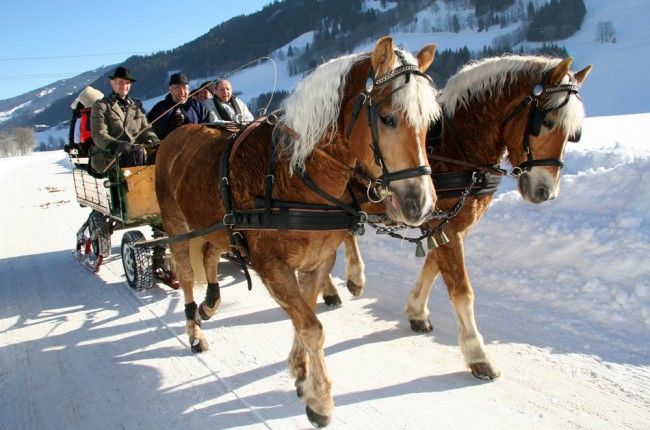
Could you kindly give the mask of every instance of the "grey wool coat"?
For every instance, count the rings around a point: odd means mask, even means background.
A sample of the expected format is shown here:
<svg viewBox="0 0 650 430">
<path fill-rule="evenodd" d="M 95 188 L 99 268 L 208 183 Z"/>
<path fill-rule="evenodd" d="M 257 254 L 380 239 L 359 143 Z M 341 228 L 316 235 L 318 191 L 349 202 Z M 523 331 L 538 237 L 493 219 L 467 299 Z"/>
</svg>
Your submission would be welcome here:
<svg viewBox="0 0 650 430">
<path fill-rule="evenodd" d="M 149 126 L 144 109 L 140 101 L 129 97 L 130 103 L 125 113 L 119 105 L 115 94 L 110 94 L 95 102 L 92 107 L 91 116 L 91 131 L 94 145 L 90 152 L 91 166 L 96 172 L 103 172 L 115 157 L 114 141 L 124 141 L 136 144 L 147 142 L 155 142 L 159 140 L 153 130 Z"/>
</svg>

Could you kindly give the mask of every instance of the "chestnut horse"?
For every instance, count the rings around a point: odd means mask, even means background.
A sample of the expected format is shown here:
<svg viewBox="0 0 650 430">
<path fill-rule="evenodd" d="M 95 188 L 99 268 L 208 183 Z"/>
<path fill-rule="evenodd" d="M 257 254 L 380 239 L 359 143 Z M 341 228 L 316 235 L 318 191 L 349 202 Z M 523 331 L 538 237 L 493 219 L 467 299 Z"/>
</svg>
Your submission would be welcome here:
<svg viewBox="0 0 650 430">
<path fill-rule="evenodd" d="M 392 37 L 379 39 L 372 52 L 342 56 L 321 65 L 301 82 L 276 116 L 257 120 L 225 146 L 220 132 L 198 125 L 183 126 L 171 134 L 159 145 L 156 168 L 156 190 L 165 232 L 172 237 L 186 237 L 197 231 L 204 235 L 187 241 L 171 241 L 170 247 L 185 300 L 186 326 L 192 351 L 199 352 L 209 349 L 200 323 L 215 314 L 221 301 L 217 272 L 220 254 L 228 251 L 243 255 L 277 302 L 291 319 L 295 332 L 288 363 L 298 394 L 305 403 L 308 418 L 316 426 L 326 426 L 330 421 L 335 407 L 331 396 L 331 384 L 324 361 L 324 330 L 315 313 L 319 289 L 332 269 L 337 249 L 350 228 L 357 228 L 364 220 L 346 189 L 350 178 L 360 172 L 378 184 L 378 193 L 389 196 L 383 209 L 393 221 L 415 226 L 422 224 L 434 209 L 436 198 L 425 151 L 426 130 L 429 123 L 441 114 L 432 82 L 423 73 L 433 60 L 436 45 L 426 45 L 416 56 L 394 49 Z M 202 251 L 202 264 L 208 284 L 205 300 L 197 307 L 192 293 L 198 267 L 189 254 L 198 242 Z M 291 217 L 323 212 L 323 208 L 338 209 L 347 218 L 324 218 L 302 224 Z M 332 222 L 326 232 L 321 230 L 324 221 Z M 355 222 L 349 223 L 350 214 L 354 215 Z M 269 219 L 276 224 L 265 224 Z"/>
<path fill-rule="evenodd" d="M 431 236 L 434 240 L 417 279 L 415 288 L 410 292 L 406 312 L 414 332 L 428 332 L 432 330 L 427 306 L 430 291 L 439 274 L 443 276 L 459 325 L 459 344 L 465 360 L 473 375 L 482 379 L 495 379 L 501 374 L 493 365 L 475 321 L 473 291 L 465 266 L 463 240 L 469 231 L 487 210 L 502 174 L 508 173 L 499 167 L 505 156 L 513 168 L 511 174 L 517 179 L 519 192 L 526 201 L 537 203 L 553 200 L 558 196 L 563 163 L 563 154 L 567 141 L 578 141 L 585 113 L 577 91 L 591 70 L 591 65 L 578 72 L 571 72 L 572 57 L 563 60 L 534 56 L 507 56 L 487 59 L 467 65 L 451 78 L 439 97 L 443 110 L 444 125 L 442 134 L 430 131 L 427 146 L 440 210 L 450 212 L 460 209 L 454 217 L 430 220 L 423 228 L 421 239 Z M 347 288 L 355 295 L 360 295 L 365 283 L 364 268 L 355 237 L 349 236 L 345 239 Z M 327 304 L 341 304 L 331 278 L 325 284 L 323 295 Z M 436 247 L 443 228 L 447 244 Z"/>
</svg>

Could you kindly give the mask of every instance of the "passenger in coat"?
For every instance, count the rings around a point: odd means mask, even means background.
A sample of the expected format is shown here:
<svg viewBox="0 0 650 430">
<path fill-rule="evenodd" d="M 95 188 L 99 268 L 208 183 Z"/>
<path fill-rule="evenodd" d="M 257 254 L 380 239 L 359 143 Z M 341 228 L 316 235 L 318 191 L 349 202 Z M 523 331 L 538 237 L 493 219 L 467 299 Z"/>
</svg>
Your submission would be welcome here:
<svg viewBox="0 0 650 430">
<path fill-rule="evenodd" d="M 86 86 L 80 93 L 74 101 L 71 106 L 73 110 L 72 118 L 70 122 L 68 145 L 64 146 L 64 150 L 72 155 L 76 153 L 76 157 L 88 157 L 89 152 L 93 144 L 90 126 L 90 114 L 92 106 L 96 101 L 101 99 L 105 96 L 102 92 L 90 86 Z"/>
<path fill-rule="evenodd" d="M 140 101 L 128 96 L 132 83 L 135 82 L 129 70 L 123 67 L 117 67 L 114 72 L 109 78 L 112 92 L 93 104 L 91 114 L 91 131 L 94 144 L 90 152 L 92 169 L 98 173 L 105 173 L 118 155 L 120 167 L 143 165 L 145 161 L 145 149 L 140 145 L 145 143 L 152 144 L 159 140 L 155 133 L 149 127 L 144 109 Z"/>
<path fill-rule="evenodd" d="M 219 123 L 224 123 L 233 122 L 239 124 L 247 124 L 255 119 L 244 102 L 235 97 L 232 93 L 232 87 L 229 81 L 225 80 L 217 81 L 215 93 L 215 97 L 204 101 L 204 105 L 208 108 L 210 114 L 209 118 L 210 122 Z"/>
<path fill-rule="evenodd" d="M 169 92 L 164 100 L 160 101 L 152 108 L 147 117 L 158 137 L 162 140 L 170 133 L 177 128 L 185 124 L 197 124 L 208 122 L 208 111 L 194 98 L 189 98 L 189 81 L 186 75 L 181 73 L 171 75 L 169 83 Z"/>
</svg>

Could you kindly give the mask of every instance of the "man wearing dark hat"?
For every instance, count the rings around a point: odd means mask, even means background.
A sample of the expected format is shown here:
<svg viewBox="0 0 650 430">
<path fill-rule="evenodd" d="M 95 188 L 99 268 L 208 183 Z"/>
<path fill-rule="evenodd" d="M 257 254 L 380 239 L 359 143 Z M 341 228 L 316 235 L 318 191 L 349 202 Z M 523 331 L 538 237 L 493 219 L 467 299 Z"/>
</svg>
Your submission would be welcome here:
<svg viewBox="0 0 650 430">
<path fill-rule="evenodd" d="M 97 173 L 104 173 L 113 163 L 117 155 L 120 167 L 143 165 L 145 160 L 145 152 L 141 144 L 146 143 L 153 143 L 159 140 L 155 133 L 149 127 L 145 112 L 140 101 L 127 96 L 134 80 L 128 68 L 117 67 L 114 72 L 109 78 L 112 92 L 93 104 L 91 114 L 91 131 L 94 145 L 90 152 L 91 160 L 91 166 Z"/>
<path fill-rule="evenodd" d="M 185 124 L 199 124 L 208 121 L 208 111 L 194 98 L 189 98 L 189 81 L 186 75 L 182 73 L 176 73 L 171 75 L 169 83 L 169 92 L 165 99 L 159 102 L 152 108 L 147 117 L 157 135 L 160 139 L 164 139 L 167 135 L 177 128 Z"/>
</svg>

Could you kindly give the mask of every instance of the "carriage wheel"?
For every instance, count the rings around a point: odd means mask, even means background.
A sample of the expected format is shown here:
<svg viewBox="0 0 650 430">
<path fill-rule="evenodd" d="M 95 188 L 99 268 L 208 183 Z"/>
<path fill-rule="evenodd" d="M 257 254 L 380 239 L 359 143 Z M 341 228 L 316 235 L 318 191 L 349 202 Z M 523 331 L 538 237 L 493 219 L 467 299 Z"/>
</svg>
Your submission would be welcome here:
<svg viewBox="0 0 650 430">
<path fill-rule="evenodd" d="M 105 258 L 109 256 L 111 252 L 111 226 L 105 215 L 100 212 L 93 210 L 89 216 L 88 225 L 89 235 L 91 240 L 92 250 L 96 256 Z"/>
<path fill-rule="evenodd" d="M 123 265 L 127 281 L 130 287 L 137 291 L 148 289 L 153 286 L 154 276 L 152 258 L 149 251 L 143 248 L 137 248 L 132 246 L 133 243 L 145 240 L 144 235 L 139 231 L 129 231 L 124 234 L 121 245 L 121 252 Z"/>
</svg>

